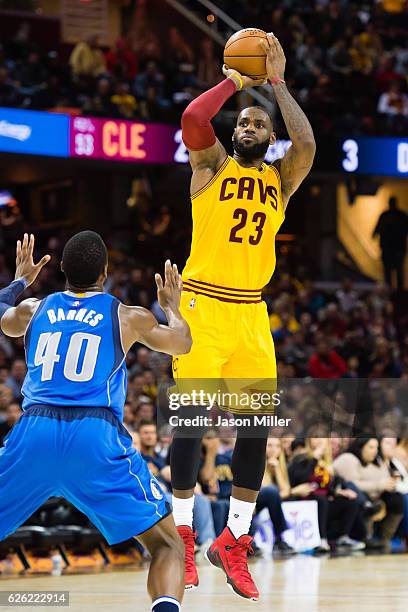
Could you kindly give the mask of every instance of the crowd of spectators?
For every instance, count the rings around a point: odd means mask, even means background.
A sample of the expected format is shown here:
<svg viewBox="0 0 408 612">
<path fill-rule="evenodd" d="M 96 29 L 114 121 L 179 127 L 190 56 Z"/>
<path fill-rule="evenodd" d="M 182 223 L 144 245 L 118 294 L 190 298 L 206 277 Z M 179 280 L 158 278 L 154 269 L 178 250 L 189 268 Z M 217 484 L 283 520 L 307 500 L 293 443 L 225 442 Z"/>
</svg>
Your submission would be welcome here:
<svg viewBox="0 0 408 612">
<path fill-rule="evenodd" d="M 270 313 L 271 332 L 275 340 L 279 377 L 291 383 L 283 416 L 292 416 L 293 427 L 288 430 L 274 429 L 275 438 L 269 441 L 264 484 L 256 510 L 268 509 L 275 529 L 275 552 L 293 554 L 283 537 L 287 527 L 281 506 L 282 499 L 317 499 L 322 540 L 319 552 L 327 552 L 332 541 L 341 549 L 352 550 L 361 548 L 361 542 L 386 549 L 398 528 L 406 535 L 406 527 L 400 527 L 404 510 L 408 454 L 402 451 L 408 446 L 404 438 L 397 449 L 397 438 L 408 431 L 404 409 L 408 387 L 408 321 L 405 310 L 400 308 L 387 286 L 378 284 L 370 290 L 360 291 L 347 277 L 335 291 L 319 290 L 301 271 L 299 264 L 282 256 L 273 282 L 266 288 L 264 296 Z M 171 382 L 171 361 L 169 356 L 135 345 L 127 357 L 129 380 L 123 422 L 169 497 L 171 493 L 168 453 L 171 442 L 171 427 L 164 425 L 157 430 L 157 399 L 160 388 Z M 204 545 L 223 529 L 228 512 L 228 499 L 232 485 L 231 463 L 234 441 L 230 431 L 209 431 L 203 441 L 202 462 L 195 514 L 200 544 Z M 0 443 L 21 415 L 21 386 L 26 372 L 23 339 L 10 339 L 0 335 Z M 155 298 L 152 269 L 112 251 L 106 289 L 127 304 L 141 304 L 152 310 L 161 321 L 166 321 Z M 39 278 L 25 293 L 40 298 L 65 286 L 59 266 L 64 237 L 53 236 L 38 248 L 50 252 L 52 259 Z M 368 412 L 376 418 L 354 427 L 356 407 L 348 402 L 347 383 L 364 380 L 372 392 Z M 321 398 L 312 381 L 316 379 L 339 383 L 336 396 L 337 421 L 330 423 L 322 414 L 331 416 L 333 411 L 327 407 L 327 398 Z M 13 276 L 13 252 L 5 240 L 6 250 L 0 259 L 0 285 L 5 286 Z"/>
<path fill-rule="evenodd" d="M 408 13 L 406 2 L 334 0 L 316 0 L 306 3 L 290 0 L 256 3 L 224 0 L 217 4 L 244 26 L 257 26 L 274 32 L 282 43 L 287 57 L 287 82 L 306 111 L 317 134 L 365 133 L 370 134 L 406 134 L 408 122 L 408 106 L 407 85 L 408 51 L 406 40 Z M 178 122 L 187 102 L 220 80 L 221 48 L 200 32 L 184 31 L 170 25 L 165 36 L 149 13 L 148 3 L 139 0 L 136 4 L 134 16 L 124 35 L 109 49 L 102 49 L 96 36 L 80 41 L 72 50 L 68 58 L 59 48 L 45 54 L 40 42 L 31 40 L 29 23 L 22 23 L 20 29 L 0 46 L 0 106 L 14 106 L 41 110 L 59 108 L 90 115 Z M 232 32 L 216 19 L 215 25 L 227 38 Z M 186 1 L 188 9 L 198 10 L 198 6 Z M 277 123 L 280 132 L 285 128 Z"/>
</svg>

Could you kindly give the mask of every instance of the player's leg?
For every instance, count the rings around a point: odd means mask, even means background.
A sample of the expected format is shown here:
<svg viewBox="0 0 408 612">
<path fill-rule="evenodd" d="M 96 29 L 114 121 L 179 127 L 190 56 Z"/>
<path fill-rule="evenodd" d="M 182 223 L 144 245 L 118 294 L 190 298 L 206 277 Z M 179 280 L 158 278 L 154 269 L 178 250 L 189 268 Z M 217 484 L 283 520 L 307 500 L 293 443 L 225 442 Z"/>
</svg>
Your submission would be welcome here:
<svg viewBox="0 0 408 612">
<path fill-rule="evenodd" d="M 185 588 L 189 589 L 197 587 L 199 583 L 198 573 L 195 563 L 194 555 L 196 534 L 193 529 L 194 490 L 197 482 L 201 453 L 201 444 L 202 436 L 192 437 L 187 437 L 182 427 L 175 431 L 172 443 L 170 459 L 173 493 L 172 502 L 174 519 L 178 532 L 184 543 L 185 551 Z"/>
<path fill-rule="evenodd" d="M 147 588 L 153 603 L 151 608 L 155 612 L 178 612 L 184 593 L 184 547 L 183 542 L 178 533 L 172 516 L 167 516 L 142 535 L 136 537 L 148 550 L 152 558 L 148 578 Z"/>
<path fill-rule="evenodd" d="M 227 577 L 227 582 L 238 595 L 256 601 L 259 597 L 259 592 L 251 577 L 246 561 L 247 555 L 251 550 L 252 537 L 248 535 L 258 495 L 265 469 L 265 460 L 268 431 L 267 426 L 262 431 L 257 427 L 252 430 L 246 427 L 238 428 L 232 461 L 233 482 L 227 526 L 207 551 L 207 557 L 210 562 L 224 571 Z"/>
<path fill-rule="evenodd" d="M 6 439 L 4 447 L 0 449 L 0 541 L 10 535 L 30 517 L 51 495 L 55 494 L 55 476 L 57 469 L 54 442 L 55 437 L 50 432 L 54 425 L 48 422 L 48 419 L 41 419 L 29 417 L 25 414 L 20 419 Z"/>
<path fill-rule="evenodd" d="M 152 555 L 152 566 L 150 570 L 148 588 L 153 600 L 166 597 L 170 600 L 156 601 L 154 611 L 166 612 L 178 610 L 184 585 L 184 561 L 183 546 L 171 517 L 171 509 L 158 481 L 153 477 L 139 452 L 132 448 L 132 439 L 118 419 L 107 409 L 75 409 L 76 420 L 64 422 L 64 447 L 63 460 L 66 468 L 60 484 L 63 496 L 87 516 L 103 534 L 111 545 L 136 537 L 147 546 Z M 71 409 L 66 409 L 63 416 L 69 419 Z"/>
<path fill-rule="evenodd" d="M 227 581 L 236 593 L 246 598 L 258 600 L 259 593 L 252 579 L 247 566 L 246 559 L 253 538 L 248 535 L 258 495 L 265 469 L 266 444 L 270 427 L 257 425 L 251 420 L 251 426 L 238 428 L 232 461 L 233 483 L 227 527 L 208 550 L 207 555 L 209 561 L 224 570 L 227 576 Z M 240 314 L 240 343 L 237 349 L 223 369 L 223 377 L 227 386 L 237 392 L 256 389 L 269 394 L 274 393 L 276 386 L 276 364 L 275 353 L 265 303 L 243 305 Z"/>
<path fill-rule="evenodd" d="M 222 355 L 221 347 L 225 350 L 229 338 L 223 336 L 225 329 L 220 320 L 223 314 L 220 310 L 220 304 L 217 300 L 188 292 L 182 294 L 180 309 L 190 326 L 194 344 L 188 354 L 176 357 L 173 361 L 173 371 L 178 393 L 189 393 L 202 389 L 210 392 L 219 387 L 222 365 L 225 359 Z M 194 559 L 195 534 L 193 528 L 194 491 L 197 481 L 201 457 L 201 441 L 206 428 L 181 426 L 175 429 L 171 450 L 170 460 L 173 496 L 173 515 L 179 533 L 185 543 L 186 559 L 185 586 L 189 589 L 198 586 L 199 581 Z M 199 416 L 207 413 L 204 407 L 191 405 L 179 410 L 178 414 L 180 418 Z"/>
</svg>

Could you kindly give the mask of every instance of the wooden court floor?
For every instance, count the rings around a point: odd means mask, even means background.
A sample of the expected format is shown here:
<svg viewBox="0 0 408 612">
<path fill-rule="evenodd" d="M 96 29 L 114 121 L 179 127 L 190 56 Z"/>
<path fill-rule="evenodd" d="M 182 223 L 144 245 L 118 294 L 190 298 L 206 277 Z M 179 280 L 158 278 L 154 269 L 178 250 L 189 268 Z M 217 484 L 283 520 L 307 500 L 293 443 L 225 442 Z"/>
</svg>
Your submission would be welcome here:
<svg viewBox="0 0 408 612">
<path fill-rule="evenodd" d="M 261 559 L 251 563 L 251 570 L 261 592 L 261 599 L 257 602 L 246 601 L 233 594 L 226 586 L 224 577 L 220 571 L 207 565 L 204 561 L 200 564 L 200 588 L 186 594 L 182 607 L 183 611 L 230 612 L 249 610 L 260 612 L 406 612 L 408 608 L 408 555 L 329 558 L 318 558 L 300 555 L 291 559 L 275 561 Z M 45 589 L 70 591 L 70 608 L 59 608 L 75 612 L 146 612 L 150 610 L 150 603 L 145 590 L 146 570 L 138 570 L 89 575 L 70 575 L 58 577 L 36 577 L 0 580 L 0 590 L 36 590 Z M 30 610 L 35 611 L 51 609 L 43 607 L 0 607 L 0 611 Z"/>
</svg>

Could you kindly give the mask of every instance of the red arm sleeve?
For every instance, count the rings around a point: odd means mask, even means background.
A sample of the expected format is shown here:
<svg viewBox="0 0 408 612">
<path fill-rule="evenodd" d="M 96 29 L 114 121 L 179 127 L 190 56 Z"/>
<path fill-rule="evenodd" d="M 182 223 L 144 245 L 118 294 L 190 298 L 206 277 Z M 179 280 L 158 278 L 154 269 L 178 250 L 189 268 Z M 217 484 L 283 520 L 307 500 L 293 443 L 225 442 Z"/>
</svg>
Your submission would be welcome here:
<svg viewBox="0 0 408 612">
<path fill-rule="evenodd" d="M 223 105 L 236 91 L 236 86 L 230 77 L 223 81 L 211 89 L 205 92 L 191 102 L 182 115 L 182 136 L 185 146 L 189 149 L 195 151 L 206 149 L 215 144 L 216 138 L 213 128 L 210 121 L 216 115 Z"/>
</svg>

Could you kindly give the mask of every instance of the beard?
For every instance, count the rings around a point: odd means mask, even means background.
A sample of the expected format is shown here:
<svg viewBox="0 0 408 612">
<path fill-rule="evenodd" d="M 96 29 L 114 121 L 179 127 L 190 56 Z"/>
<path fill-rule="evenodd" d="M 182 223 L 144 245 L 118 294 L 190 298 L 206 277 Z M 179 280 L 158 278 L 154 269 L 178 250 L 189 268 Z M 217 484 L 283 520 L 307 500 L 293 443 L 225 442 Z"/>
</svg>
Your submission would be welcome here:
<svg viewBox="0 0 408 612">
<path fill-rule="evenodd" d="M 234 132 L 233 137 L 233 147 L 235 152 L 243 159 L 247 161 L 250 161 L 258 159 L 264 159 L 269 147 L 269 138 L 259 143 L 255 142 L 250 145 L 245 145 L 238 141 Z"/>
</svg>

